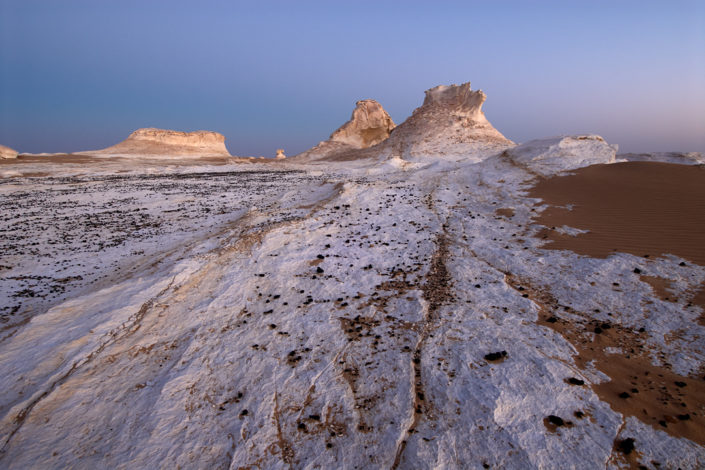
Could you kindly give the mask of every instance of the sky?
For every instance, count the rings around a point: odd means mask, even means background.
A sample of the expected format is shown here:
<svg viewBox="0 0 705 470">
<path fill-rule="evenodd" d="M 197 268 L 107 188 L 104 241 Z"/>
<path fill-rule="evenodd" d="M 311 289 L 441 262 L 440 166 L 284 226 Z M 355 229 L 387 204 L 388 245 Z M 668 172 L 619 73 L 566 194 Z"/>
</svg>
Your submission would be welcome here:
<svg viewBox="0 0 705 470">
<path fill-rule="evenodd" d="M 273 156 L 279 147 L 292 156 L 324 140 L 350 117 L 357 99 L 377 99 L 398 125 L 423 101 L 423 91 L 436 85 L 468 82 L 488 95 L 483 109 L 488 119 L 504 135 L 517 142 L 562 134 L 595 133 L 620 146 L 620 152 L 705 151 L 705 1 L 525 1 L 319 1 L 43 0 L 0 0 L 0 143 L 22 152 L 68 152 L 103 148 L 121 141 L 137 128 L 154 127 L 186 131 L 211 130 L 224 134 L 231 155 Z"/>
</svg>

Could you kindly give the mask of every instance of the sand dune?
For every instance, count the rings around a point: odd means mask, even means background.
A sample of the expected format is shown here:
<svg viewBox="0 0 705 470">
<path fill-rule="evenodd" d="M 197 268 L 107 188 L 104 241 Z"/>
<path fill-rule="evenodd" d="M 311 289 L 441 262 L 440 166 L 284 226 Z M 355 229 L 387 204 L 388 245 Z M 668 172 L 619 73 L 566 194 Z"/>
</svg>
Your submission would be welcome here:
<svg viewBox="0 0 705 470">
<path fill-rule="evenodd" d="M 571 175 L 556 177 L 539 181 L 530 193 L 534 197 L 538 197 L 551 206 L 536 219 L 538 223 L 551 227 L 569 226 L 590 232 L 574 236 L 566 235 L 554 230 L 547 230 L 543 233 L 551 242 L 545 247 L 555 249 L 567 249 L 593 257 L 604 257 L 615 252 L 625 252 L 640 256 L 656 257 L 667 254 L 672 254 L 705 266 L 705 169 L 701 167 L 655 162 L 630 162 L 586 167 L 575 171 Z M 565 209 L 569 205 L 573 208 Z"/>
</svg>

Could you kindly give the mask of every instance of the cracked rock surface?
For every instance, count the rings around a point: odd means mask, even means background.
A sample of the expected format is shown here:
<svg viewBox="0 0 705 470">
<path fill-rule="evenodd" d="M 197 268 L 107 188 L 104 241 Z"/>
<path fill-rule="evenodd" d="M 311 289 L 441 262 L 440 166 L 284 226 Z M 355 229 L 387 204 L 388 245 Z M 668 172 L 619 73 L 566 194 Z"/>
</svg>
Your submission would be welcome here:
<svg viewBox="0 0 705 470">
<path fill-rule="evenodd" d="M 475 160 L 392 166 L 240 166 L 166 168 L 149 174 L 140 169 L 111 174 L 0 179 L 2 215 L 0 370 L 0 468 L 626 468 L 630 466 L 698 468 L 705 465 L 702 389 L 705 348 L 702 308 L 686 300 L 705 280 L 705 268 L 673 256 L 642 258 L 622 252 L 600 259 L 544 248 L 534 216 L 546 207 L 526 193 L 538 175 L 581 166 L 584 154 L 573 163 L 522 158 L 516 152 Z M 645 416 L 615 403 L 637 397 L 636 386 L 604 364 L 617 354 L 634 356 L 668 404 Z M 639 274 L 671 279 L 672 300 L 663 300 Z M 624 384 L 628 398 L 609 395 L 608 384 Z M 578 139 L 570 151 L 580 154 Z"/>
</svg>

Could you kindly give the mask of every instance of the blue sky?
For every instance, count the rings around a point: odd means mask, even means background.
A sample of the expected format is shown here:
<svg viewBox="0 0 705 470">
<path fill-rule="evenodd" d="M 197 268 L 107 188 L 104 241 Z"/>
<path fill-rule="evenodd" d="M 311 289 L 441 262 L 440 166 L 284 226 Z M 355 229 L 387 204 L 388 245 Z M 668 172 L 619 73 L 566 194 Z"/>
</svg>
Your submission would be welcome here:
<svg viewBox="0 0 705 470">
<path fill-rule="evenodd" d="M 24 152 L 66 152 L 106 147 L 122 140 L 137 127 L 157 127 L 184 130 L 208 129 L 224 133 L 231 154 L 272 156 L 282 146 L 290 156 L 317 144 L 348 119 L 357 99 L 376 98 L 399 124 L 422 102 L 424 90 L 439 84 L 469 82 L 489 95 L 484 110 L 491 123 L 515 142 L 565 133 L 598 133 L 625 151 L 705 151 L 705 1 L 527 1 L 462 2 L 368 1 L 264 1 L 0 0 L 0 142 Z"/>
</svg>

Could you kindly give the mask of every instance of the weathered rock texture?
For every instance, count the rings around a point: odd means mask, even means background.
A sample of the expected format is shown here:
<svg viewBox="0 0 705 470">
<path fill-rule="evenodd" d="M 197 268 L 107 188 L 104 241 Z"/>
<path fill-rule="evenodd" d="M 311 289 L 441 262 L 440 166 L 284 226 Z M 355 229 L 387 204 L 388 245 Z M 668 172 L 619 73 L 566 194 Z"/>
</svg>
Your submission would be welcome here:
<svg viewBox="0 0 705 470">
<path fill-rule="evenodd" d="M 18 152 L 13 149 L 3 145 L 0 145 L 0 159 L 13 159 L 17 158 L 18 154 Z"/>
<path fill-rule="evenodd" d="M 159 156 L 199 156 L 203 157 L 216 156 L 230 156 L 225 144 L 225 137 L 221 134 L 209 131 L 184 132 L 151 128 L 145 128 L 134 131 L 125 141 L 102 150 L 86 152 L 81 153 L 104 155 L 136 155 Z"/>
<path fill-rule="evenodd" d="M 320 142 L 317 146 L 296 156 L 297 160 L 314 160 L 375 146 L 388 138 L 395 126 L 393 120 L 377 100 L 366 99 L 358 101 L 350 119 L 330 135 L 329 140 Z"/>
<path fill-rule="evenodd" d="M 461 85 L 438 86 L 426 91 L 423 104 L 413 112 L 412 116 L 402 123 L 386 143 L 393 153 L 405 159 L 412 159 L 443 156 L 462 157 L 471 152 L 486 150 L 490 153 L 515 145 L 490 124 L 482 110 L 482 106 L 486 99 L 485 93 L 480 90 L 472 91 L 469 82 Z"/>
<path fill-rule="evenodd" d="M 616 155 L 618 160 L 631 161 L 649 161 L 664 162 L 691 165 L 705 164 L 705 155 L 701 152 L 654 152 L 652 153 L 628 153 Z"/>
<path fill-rule="evenodd" d="M 334 132 L 330 137 L 331 141 L 347 144 L 356 148 L 367 148 L 377 144 L 387 139 L 395 126 L 394 122 L 378 101 L 370 99 L 358 101 L 352 114 L 351 119 Z"/>
<path fill-rule="evenodd" d="M 322 143 L 297 157 L 306 160 L 333 160 L 337 161 L 376 158 L 400 157 L 405 160 L 426 160 L 430 158 L 466 158 L 472 153 L 472 159 L 479 160 L 515 145 L 489 123 L 481 109 L 487 96 L 481 91 L 472 91 L 469 82 L 461 85 L 440 86 L 427 90 L 424 102 L 408 119 L 395 128 L 388 126 L 387 139 L 382 139 L 385 134 L 381 113 L 386 114 L 378 103 L 371 100 L 360 101 L 353 115 L 353 119 L 333 134 L 330 140 Z M 379 107 L 380 116 L 370 120 L 370 126 L 365 129 L 380 129 L 374 140 L 370 138 L 368 147 L 360 146 L 351 149 L 350 141 L 356 142 L 363 133 L 356 127 L 350 124 L 356 121 L 356 114 L 362 114 L 368 105 L 360 106 L 367 101 Z M 350 126 L 357 131 L 352 133 L 354 138 L 346 137 Z M 357 122 L 363 122 L 361 116 L 357 116 Z"/>
<path fill-rule="evenodd" d="M 508 157 L 516 164 L 536 173 L 547 175 L 595 164 L 615 163 L 616 159 L 617 145 L 610 145 L 601 137 L 597 135 L 577 135 L 575 136 L 563 136 L 533 140 L 520 145 L 506 151 L 503 155 Z"/>
</svg>

